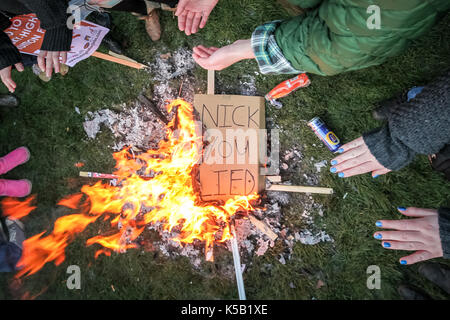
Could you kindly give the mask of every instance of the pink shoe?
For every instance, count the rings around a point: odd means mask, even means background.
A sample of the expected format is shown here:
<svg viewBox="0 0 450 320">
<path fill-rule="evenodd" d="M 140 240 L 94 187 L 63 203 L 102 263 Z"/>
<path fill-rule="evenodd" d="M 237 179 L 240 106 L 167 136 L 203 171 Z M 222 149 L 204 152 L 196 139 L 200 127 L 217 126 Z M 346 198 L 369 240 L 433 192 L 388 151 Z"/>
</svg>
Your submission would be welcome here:
<svg viewBox="0 0 450 320">
<path fill-rule="evenodd" d="M 1 158 L 0 159 L 0 175 L 4 174 L 8 172 L 14 168 L 28 161 L 30 157 L 30 151 L 25 147 L 19 147 L 5 156 Z"/>
<path fill-rule="evenodd" d="M 21 180 L 12 180 L 0 179 L 0 196 L 19 197 L 23 197 L 28 196 L 31 192 L 32 188 L 32 184 L 29 180 L 25 179 Z"/>
</svg>

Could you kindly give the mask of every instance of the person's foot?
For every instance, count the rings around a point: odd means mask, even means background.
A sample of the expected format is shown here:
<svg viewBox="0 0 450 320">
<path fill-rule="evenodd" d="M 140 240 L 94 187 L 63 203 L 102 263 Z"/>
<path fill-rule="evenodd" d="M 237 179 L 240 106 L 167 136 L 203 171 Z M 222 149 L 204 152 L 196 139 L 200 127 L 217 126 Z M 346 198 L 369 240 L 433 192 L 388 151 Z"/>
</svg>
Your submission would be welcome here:
<svg viewBox="0 0 450 320">
<path fill-rule="evenodd" d="M 153 10 L 149 12 L 147 16 L 143 17 L 145 18 L 145 26 L 146 30 L 152 41 L 158 41 L 161 37 L 161 26 L 160 24 L 158 11 L 154 8 Z"/>
<path fill-rule="evenodd" d="M 400 285 L 397 289 L 398 292 L 401 297 L 405 300 L 432 300 L 431 297 L 426 294 L 421 292 L 417 289 L 410 286 L 404 285 Z"/>
<path fill-rule="evenodd" d="M 12 180 L 0 179 L 0 196 L 19 197 L 24 197 L 28 196 L 31 192 L 32 188 L 32 184 L 29 180 L 25 179 L 19 180 Z"/>
<path fill-rule="evenodd" d="M 92 19 L 95 23 L 111 30 L 113 25 L 112 20 L 111 14 L 106 12 L 98 12 L 96 11 L 91 14 Z M 103 38 L 102 42 L 109 50 L 117 54 L 123 54 L 123 50 L 122 47 L 118 41 L 111 35 L 111 31 Z"/>
<path fill-rule="evenodd" d="M 23 242 L 25 239 L 25 235 L 24 231 L 25 229 L 23 223 L 18 220 L 6 219 L 6 225 L 8 230 L 9 236 L 9 242 L 10 242 L 16 245 L 20 248 L 22 249 Z"/>
<path fill-rule="evenodd" d="M 420 274 L 436 285 L 443 289 L 446 293 L 450 294 L 450 269 L 446 268 L 441 265 L 437 263 L 424 263 L 419 266 L 418 271 Z"/>
<path fill-rule="evenodd" d="M 40 67 L 36 64 L 35 63 L 32 67 L 32 70 L 34 74 L 38 76 L 41 80 L 45 82 L 49 82 L 51 79 L 51 75 L 49 78 L 46 74 L 46 72 L 41 71 Z"/>
<path fill-rule="evenodd" d="M 28 148 L 24 147 L 20 147 L 5 155 L 4 157 L 0 158 L 0 175 L 4 174 L 10 171 L 14 168 L 20 165 L 25 163 L 29 160 L 30 156 L 30 152 Z"/>
<path fill-rule="evenodd" d="M 20 102 L 19 98 L 12 94 L 1 94 L 0 97 L 0 107 L 18 107 L 20 103 Z"/>
</svg>

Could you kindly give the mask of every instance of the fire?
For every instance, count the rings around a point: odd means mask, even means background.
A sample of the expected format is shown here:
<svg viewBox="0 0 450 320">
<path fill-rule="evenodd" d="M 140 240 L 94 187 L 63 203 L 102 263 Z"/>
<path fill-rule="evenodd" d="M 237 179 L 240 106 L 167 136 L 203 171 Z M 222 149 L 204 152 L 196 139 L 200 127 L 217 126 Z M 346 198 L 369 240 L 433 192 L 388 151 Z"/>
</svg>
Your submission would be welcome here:
<svg viewBox="0 0 450 320">
<path fill-rule="evenodd" d="M 177 231 L 178 235 L 172 240 L 182 243 L 191 243 L 195 240 L 203 241 L 208 249 L 216 242 L 221 242 L 231 239 L 230 220 L 239 210 L 254 210 L 250 202 L 258 198 L 257 194 L 246 196 L 237 196 L 221 205 L 202 202 L 194 182 L 193 173 L 201 157 L 202 147 L 202 137 L 196 133 L 192 106 L 183 100 L 174 100 L 167 106 L 169 113 L 176 107 L 176 116 L 168 125 L 167 138 L 160 142 L 158 150 L 150 150 L 135 157 L 130 156 L 129 148 L 113 154 L 116 164 L 114 175 L 119 176 L 117 185 L 113 186 L 99 182 L 91 186 L 87 185 L 83 186 L 80 193 L 63 199 L 58 204 L 77 211 L 75 213 L 57 219 L 52 232 L 47 235 L 45 231 L 26 240 L 23 245 L 23 255 L 17 266 L 21 269 L 16 276 L 30 275 L 38 271 L 48 262 L 53 261 L 57 266 L 65 260 L 65 249 L 78 233 L 83 232 L 89 224 L 94 223 L 98 218 L 109 219 L 111 226 L 116 232 L 112 234 L 95 236 L 87 240 L 86 245 L 100 244 L 103 248 L 96 252 L 95 257 L 101 254 L 110 255 L 112 251 L 123 252 L 136 246 L 133 241 L 142 233 L 146 225 L 154 223 L 161 223 L 165 231 Z"/>
<path fill-rule="evenodd" d="M 1 203 L 2 207 L 2 211 L 3 215 L 11 219 L 20 219 L 26 216 L 37 207 L 30 204 L 36 199 L 35 195 L 33 195 L 28 197 L 28 198 L 21 202 L 15 198 L 8 197 L 3 199 Z"/>
</svg>

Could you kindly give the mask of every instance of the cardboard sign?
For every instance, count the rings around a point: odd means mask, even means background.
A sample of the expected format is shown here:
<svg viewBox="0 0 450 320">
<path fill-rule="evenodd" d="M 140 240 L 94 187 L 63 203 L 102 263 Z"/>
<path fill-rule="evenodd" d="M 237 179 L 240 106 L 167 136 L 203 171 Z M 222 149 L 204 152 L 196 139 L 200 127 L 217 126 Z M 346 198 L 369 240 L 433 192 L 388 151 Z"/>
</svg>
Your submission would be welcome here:
<svg viewBox="0 0 450 320">
<path fill-rule="evenodd" d="M 265 128 L 265 100 L 261 97 L 256 97 L 229 95 L 194 95 L 194 108 L 197 115 L 206 130 L 202 132 L 205 143 L 203 158 L 199 168 L 200 193 L 203 200 L 226 200 L 237 195 L 247 195 L 264 190 L 264 180 L 260 176 L 259 170 L 261 166 L 260 145 L 265 141 L 260 130 Z"/>
<path fill-rule="evenodd" d="M 45 30 L 40 28 L 40 22 L 34 13 L 15 17 L 11 21 L 11 26 L 4 31 L 21 53 L 33 55 L 38 55 L 44 39 L 45 34 Z M 73 35 L 71 49 L 68 55 L 66 64 L 71 67 L 92 55 L 99 47 L 104 37 L 110 30 L 103 27 L 87 21 L 81 21 L 80 27 L 73 30 Z"/>
</svg>

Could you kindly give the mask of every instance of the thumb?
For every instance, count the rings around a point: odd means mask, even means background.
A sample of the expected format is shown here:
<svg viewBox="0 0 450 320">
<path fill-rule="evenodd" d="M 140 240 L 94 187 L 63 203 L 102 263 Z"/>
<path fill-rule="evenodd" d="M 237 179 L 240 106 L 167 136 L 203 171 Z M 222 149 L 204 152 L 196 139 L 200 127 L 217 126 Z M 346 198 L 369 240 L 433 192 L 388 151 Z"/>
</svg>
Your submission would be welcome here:
<svg viewBox="0 0 450 320">
<path fill-rule="evenodd" d="M 22 72 L 24 71 L 24 67 L 22 63 L 19 63 L 15 64 L 15 67 L 17 71 Z"/>
</svg>

